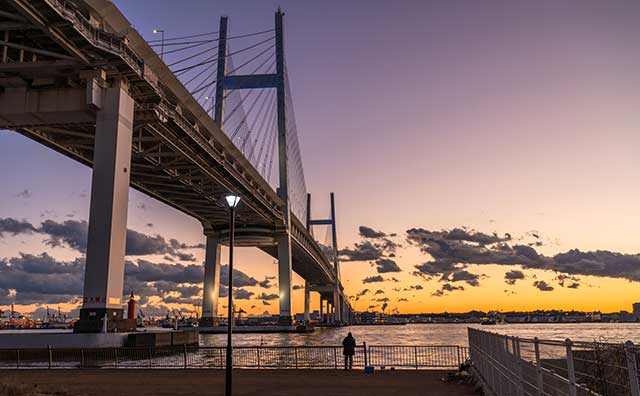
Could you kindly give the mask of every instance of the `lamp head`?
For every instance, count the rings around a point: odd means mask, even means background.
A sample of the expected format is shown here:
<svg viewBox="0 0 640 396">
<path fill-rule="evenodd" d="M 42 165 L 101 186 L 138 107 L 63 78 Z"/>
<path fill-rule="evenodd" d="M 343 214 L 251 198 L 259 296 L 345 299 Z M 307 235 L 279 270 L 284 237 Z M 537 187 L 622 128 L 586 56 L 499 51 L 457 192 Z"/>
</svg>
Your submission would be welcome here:
<svg viewBox="0 0 640 396">
<path fill-rule="evenodd" d="M 163 33 L 164 31 L 165 30 L 158 29 L 154 29 L 153 32 L 154 34 Z"/>
<path fill-rule="evenodd" d="M 240 196 L 230 194 L 225 197 L 227 204 L 230 208 L 235 208 L 238 204 L 240 201 Z"/>
</svg>

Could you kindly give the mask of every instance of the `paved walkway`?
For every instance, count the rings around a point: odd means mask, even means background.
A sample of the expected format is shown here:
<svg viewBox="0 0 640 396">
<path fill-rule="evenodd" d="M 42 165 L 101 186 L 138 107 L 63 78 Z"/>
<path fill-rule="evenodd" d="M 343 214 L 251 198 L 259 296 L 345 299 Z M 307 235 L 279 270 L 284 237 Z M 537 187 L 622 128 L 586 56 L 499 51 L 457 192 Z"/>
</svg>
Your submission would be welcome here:
<svg viewBox="0 0 640 396">
<path fill-rule="evenodd" d="M 402 370 L 379 372 L 365 374 L 361 371 L 348 372 L 329 370 L 236 370 L 234 374 L 234 396 L 247 395 L 314 395 L 339 396 L 362 395 L 369 396 L 386 395 L 457 396 L 474 395 L 471 386 L 441 381 L 447 373 L 442 371 L 422 371 Z M 59 370 L 8 370 L 0 371 L 0 383 L 10 382 L 36 385 L 41 392 L 53 393 L 60 391 L 64 395 L 109 396 L 202 396 L 224 395 L 224 370 L 115 370 L 111 369 L 93 370 L 57 369 Z"/>
</svg>

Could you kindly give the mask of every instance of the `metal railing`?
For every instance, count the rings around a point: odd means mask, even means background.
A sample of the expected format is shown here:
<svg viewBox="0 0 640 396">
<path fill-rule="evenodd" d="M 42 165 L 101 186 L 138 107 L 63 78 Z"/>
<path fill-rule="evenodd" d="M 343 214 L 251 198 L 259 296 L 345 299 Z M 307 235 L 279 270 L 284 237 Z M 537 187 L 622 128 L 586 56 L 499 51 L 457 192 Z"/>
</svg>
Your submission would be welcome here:
<svg viewBox="0 0 640 396">
<path fill-rule="evenodd" d="M 70 349 L 47 348 L 43 349 L 0 349 L 0 368 L 5 369 L 46 368 L 178 368 L 225 368 L 225 347 L 185 346 Z M 238 346 L 233 349 L 234 368 L 306 369 L 337 369 L 345 367 L 342 346 Z M 468 358 L 468 351 L 467 347 L 449 346 L 368 346 L 364 343 L 357 346 L 353 360 L 353 367 L 378 366 L 421 369 L 438 368 L 456 368 Z"/>
<path fill-rule="evenodd" d="M 499 396 L 550 395 L 563 395 L 572 396 L 585 395 L 622 396 L 627 395 L 640 396 L 638 381 L 638 367 L 640 355 L 640 348 L 629 342 L 625 344 L 614 344 L 594 342 L 574 342 L 569 339 L 562 341 L 520 338 L 468 328 L 471 361 L 474 373 L 482 383 L 486 394 Z"/>
</svg>

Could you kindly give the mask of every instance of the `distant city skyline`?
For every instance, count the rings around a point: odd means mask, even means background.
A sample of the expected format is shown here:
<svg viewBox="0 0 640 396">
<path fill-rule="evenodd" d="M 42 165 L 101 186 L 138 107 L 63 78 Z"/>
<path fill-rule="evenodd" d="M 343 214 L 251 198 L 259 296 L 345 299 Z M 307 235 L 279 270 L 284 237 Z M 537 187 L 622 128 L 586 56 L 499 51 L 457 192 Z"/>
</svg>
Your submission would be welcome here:
<svg viewBox="0 0 640 396">
<path fill-rule="evenodd" d="M 138 1 L 114 1 L 138 31 L 151 41 L 153 29 L 165 29 L 167 37 L 215 31 L 220 15 L 230 16 L 232 33 L 244 33 L 270 27 L 278 4 L 286 13 L 286 49 L 305 170 L 316 217 L 328 216 L 329 193 L 335 191 L 343 283 L 355 309 L 405 313 L 553 309 L 616 312 L 640 300 L 640 248 L 635 234 L 640 216 L 640 176 L 638 120 L 640 50 L 636 45 L 640 4 L 588 1 L 508 3 L 503 1 L 389 2 L 383 1 L 302 3 L 291 0 L 275 1 L 218 2 L 157 0 L 153 9 Z M 17 310 L 28 312 L 61 306 L 70 311 L 80 302 L 92 170 L 10 131 L 0 132 L 0 310 L 15 302 Z M 204 238 L 199 222 L 141 193 L 132 190 L 129 205 L 129 245 L 125 295 L 133 292 L 142 298 L 143 309 L 164 313 L 168 307 L 192 310 L 200 303 Z M 272 259 L 257 249 L 240 248 L 237 263 L 236 302 L 250 314 L 277 313 L 277 268 Z M 302 279 L 295 275 L 294 312 L 302 312 Z M 312 310 L 317 309 L 318 297 L 313 295 Z"/>
</svg>

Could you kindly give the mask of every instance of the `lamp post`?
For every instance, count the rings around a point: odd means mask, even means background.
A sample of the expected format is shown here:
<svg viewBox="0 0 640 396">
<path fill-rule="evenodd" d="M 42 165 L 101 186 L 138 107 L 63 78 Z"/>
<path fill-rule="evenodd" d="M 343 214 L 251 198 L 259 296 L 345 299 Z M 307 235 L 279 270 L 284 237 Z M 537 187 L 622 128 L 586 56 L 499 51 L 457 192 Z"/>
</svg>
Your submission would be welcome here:
<svg viewBox="0 0 640 396">
<path fill-rule="evenodd" d="M 161 34 L 161 58 L 163 61 L 164 51 L 164 37 L 165 31 L 161 29 L 154 29 L 153 32 L 155 34 Z"/>
<path fill-rule="evenodd" d="M 232 396 L 232 328 L 233 318 L 233 302 L 232 298 L 233 294 L 233 255 L 234 243 L 235 221 L 235 209 L 240 200 L 240 197 L 236 195 L 228 195 L 225 198 L 230 210 L 229 227 L 229 257 L 228 272 L 229 276 L 228 283 L 228 309 L 227 332 L 226 363 L 225 396 Z"/>
</svg>

